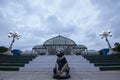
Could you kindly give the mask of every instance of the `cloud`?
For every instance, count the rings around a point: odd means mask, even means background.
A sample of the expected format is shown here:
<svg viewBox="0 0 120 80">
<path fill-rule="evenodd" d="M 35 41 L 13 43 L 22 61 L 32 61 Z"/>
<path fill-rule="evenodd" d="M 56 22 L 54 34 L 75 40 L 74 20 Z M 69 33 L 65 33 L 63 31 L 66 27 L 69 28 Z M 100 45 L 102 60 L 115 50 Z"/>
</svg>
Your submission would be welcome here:
<svg viewBox="0 0 120 80">
<path fill-rule="evenodd" d="M 55 34 L 59 34 L 70 33 L 74 32 L 76 26 L 75 26 L 68 24 L 65 23 L 59 20 L 57 16 L 53 15 L 52 15 L 48 16 L 48 17 L 46 21 L 47 26 L 49 30 L 52 34 L 54 33 Z"/>
<path fill-rule="evenodd" d="M 0 3 L 0 32 L 2 36 L 0 38 L 3 42 L 2 43 L 0 42 L 1 45 L 9 46 L 10 41 L 11 40 L 7 38 L 7 35 L 10 30 L 14 30 L 17 31 L 22 34 L 21 39 L 15 42 L 14 47 L 15 48 L 19 48 L 23 50 L 27 49 L 31 49 L 34 45 L 41 44 L 43 44 L 45 40 L 56 36 L 59 35 L 59 34 L 74 40 L 77 44 L 82 44 L 86 45 L 89 49 L 96 49 L 98 50 L 104 47 L 107 47 L 105 41 L 100 39 L 99 34 L 102 30 L 106 30 L 110 29 L 113 33 L 113 37 L 111 38 L 110 39 L 110 44 L 114 44 L 115 41 L 119 41 L 120 37 L 119 36 L 120 27 L 119 29 L 120 21 L 120 10 L 119 12 L 120 5 L 120 1 L 118 0 L 115 1 L 111 0 L 61 0 L 13 0 L 1 0 Z"/>
<path fill-rule="evenodd" d="M 99 17 L 98 15 L 99 21 L 99 25 L 100 23 L 99 27 L 100 25 L 103 30 L 105 29 L 106 30 L 110 29 L 112 31 L 113 35 L 113 37 L 111 41 L 112 44 L 116 41 L 120 42 L 119 41 L 119 35 L 120 27 L 119 29 L 120 21 L 120 10 L 119 12 L 120 5 L 120 1 L 118 0 L 115 1 L 111 0 L 104 0 L 106 1 L 102 0 L 92 0 L 92 3 L 95 4 L 97 9 L 99 9 L 100 13 Z"/>
</svg>

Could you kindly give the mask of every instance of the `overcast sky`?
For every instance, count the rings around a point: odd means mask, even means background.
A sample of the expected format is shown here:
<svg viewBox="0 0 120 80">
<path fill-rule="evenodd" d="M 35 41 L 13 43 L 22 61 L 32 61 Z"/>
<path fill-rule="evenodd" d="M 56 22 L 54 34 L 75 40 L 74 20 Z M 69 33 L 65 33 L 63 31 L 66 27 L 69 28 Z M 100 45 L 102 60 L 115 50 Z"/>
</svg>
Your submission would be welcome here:
<svg viewBox="0 0 120 80">
<path fill-rule="evenodd" d="M 106 44 L 105 40 L 100 38 L 99 33 L 103 31 L 111 30 L 113 34 L 113 36 L 109 38 L 109 40 L 113 48 L 114 43 L 116 42 L 120 42 L 120 34 L 119 36 L 120 30 L 120 0 L 0 0 L 0 46 L 4 46 L 9 47 L 10 43 L 12 39 L 8 38 L 7 36 L 9 32 L 9 31 L 14 30 L 12 31 L 17 31 L 22 35 L 20 39 L 15 41 L 13 48 L 15 48 L 23 50 L 31 49 L 35 45 L 42 44 L 47 40 L 58 35 L 63 35 L 61 36 L 67 37 L 73 40 L 78 44 L 82 44 L 87 46 L 89 50 L 90 49 L 94 49 L 97 50 L 108 47 L 107 46 L 107 42 Z"/>
</svg>

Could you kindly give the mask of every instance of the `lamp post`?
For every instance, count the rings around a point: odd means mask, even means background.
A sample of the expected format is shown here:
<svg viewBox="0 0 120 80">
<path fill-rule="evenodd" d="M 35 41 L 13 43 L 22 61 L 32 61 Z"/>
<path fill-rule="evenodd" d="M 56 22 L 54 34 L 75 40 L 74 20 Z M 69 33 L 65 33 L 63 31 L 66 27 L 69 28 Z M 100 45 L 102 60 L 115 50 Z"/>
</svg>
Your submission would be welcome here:
<svg viewBox="0 0 120 80">
<path fill-rule="evenodd" d="M 17 32 L 10 31 L 8 35 L 9 38 L 12 38 L 12 41 L 9 47 L 9 51 L 11 51 L 13 44 L 15 41 L 15 39 L 19 39 L 21 35 L 22 34 L 20 34 Z"/>
<path fill-rule="evenodd" d="M 103 33 L 99 33 L 99 34 L 103 40 L 104 37 L 108 45 L 110 51 L 112 51 L 111 45 L 110 44 L 108 40 L 108 37 L 112 37 L 112 34 L 110 30 L 106 31 L 101 32 Z"/>
</svg>

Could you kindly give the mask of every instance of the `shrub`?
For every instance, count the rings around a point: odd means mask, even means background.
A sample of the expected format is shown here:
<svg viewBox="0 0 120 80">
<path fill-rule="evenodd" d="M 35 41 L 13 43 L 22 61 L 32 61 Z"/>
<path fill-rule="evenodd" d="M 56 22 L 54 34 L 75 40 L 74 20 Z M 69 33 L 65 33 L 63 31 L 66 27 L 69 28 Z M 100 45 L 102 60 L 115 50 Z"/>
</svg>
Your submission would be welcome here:
<svg viewBox="0 0 120 80">
<path fill-rule="evenodd" d="M 45 55 L 45 53 L 39 53 L 39 55 Z"/>
<path fill-rule="evenodd" d="M 118 45 L 114 48 L 115 51 L 120 52 L 120 44 Z"/>
<path fill-rule="evenodd" d="M 0 53 L 3 53 L 8 51 L 8 48 L 3 46 L 0 46 Z"/>
</svg>

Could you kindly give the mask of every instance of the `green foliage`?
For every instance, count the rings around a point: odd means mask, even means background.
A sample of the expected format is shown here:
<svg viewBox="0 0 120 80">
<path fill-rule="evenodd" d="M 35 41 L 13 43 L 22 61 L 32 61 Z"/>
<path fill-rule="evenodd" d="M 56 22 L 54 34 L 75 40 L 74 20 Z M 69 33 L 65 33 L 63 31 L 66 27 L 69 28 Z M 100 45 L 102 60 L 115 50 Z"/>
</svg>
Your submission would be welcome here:
<svg viewBox="0 0 120 80">
<path fill-rule="evenodd" d="M 75 54 L 77 55 L 81 55 L 81 53 L 79 52 L 77 53 Z"/>
<path fill-rule="evenodd" d="M 8 51 L 8 48 L 3 46 L 0 46 L 0 53 L 4 53 L 4 52 Z"/>
<path fill-rule="evenodd" d="M 120 43 L 115 43 L 115 48 L 112 50 L 119 52 L 120 52 Z"/>
<path fill-rule="evenodd" d="M 99 50 L 99 54 L 102 55 L 102 50 Z"/>
<path fill-rule="evenodd" d="M 120 44 L 115 47 L 115 51 L 120 52 Z"/>
<path fill-rule="evenodd" d="M 39 53 L 39 55 L 45 55 L 45 53 Z"/>
</svg>

